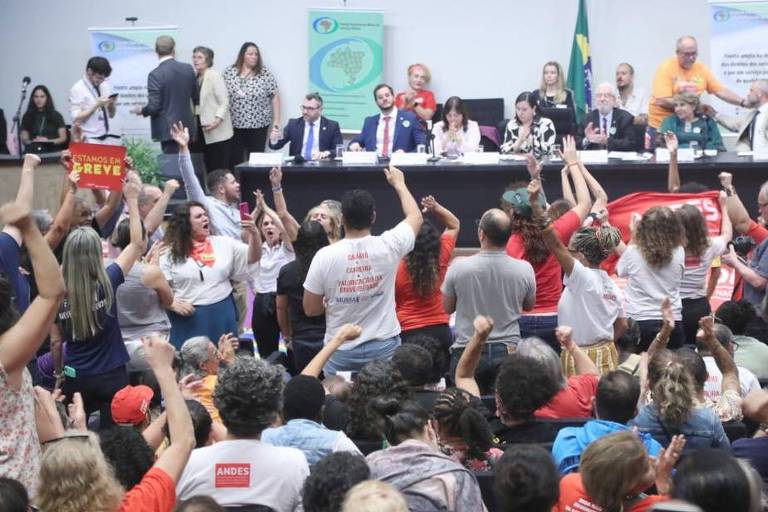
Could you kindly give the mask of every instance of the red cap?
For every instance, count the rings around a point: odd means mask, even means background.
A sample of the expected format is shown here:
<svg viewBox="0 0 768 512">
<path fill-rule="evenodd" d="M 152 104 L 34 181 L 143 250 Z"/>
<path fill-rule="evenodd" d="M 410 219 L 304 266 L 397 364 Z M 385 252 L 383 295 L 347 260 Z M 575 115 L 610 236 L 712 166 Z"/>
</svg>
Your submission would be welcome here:
<svg viewBox="0 0 768 512">
<path fill-rule="evenodd" d="M 128 385 L 117 392 L 114 396 L 111 403 L 111 412 L 114 422 L 118 424 L 125 424 L 138 425 L 143 422 L 149 409 L 150 402 L 154 395 L 153 390 L 145 385 L 132 386 Z"/>
</svg>

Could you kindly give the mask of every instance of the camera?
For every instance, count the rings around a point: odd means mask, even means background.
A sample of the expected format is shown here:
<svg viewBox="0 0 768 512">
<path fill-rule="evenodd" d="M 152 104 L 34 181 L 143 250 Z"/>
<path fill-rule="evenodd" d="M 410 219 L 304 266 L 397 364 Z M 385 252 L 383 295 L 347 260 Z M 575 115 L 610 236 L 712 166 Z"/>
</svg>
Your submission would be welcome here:
<svg viewBox="0 0 768 512">
<path fill-rule="evenodd" d="M 734 238 L 728 245 L 733 247 L 735 252 L 742 258 L 746 258 L 747 254 L 754 248 L 756 244 L 754 239 L 750 236 L 745 235 L 741 235 Z"/>
</svg>

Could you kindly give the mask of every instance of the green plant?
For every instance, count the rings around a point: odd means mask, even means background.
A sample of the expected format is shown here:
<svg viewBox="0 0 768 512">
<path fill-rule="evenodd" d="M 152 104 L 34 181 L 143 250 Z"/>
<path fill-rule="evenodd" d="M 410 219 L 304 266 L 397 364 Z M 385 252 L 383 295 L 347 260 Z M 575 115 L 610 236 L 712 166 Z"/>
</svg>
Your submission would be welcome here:
<svg viewBox="0 0 768 512">
<path fill-rule="evenodd" d="M 160 171 L 160 166 L 158 161 L 159 151 L 150 143 L 143 139 L 131 138 L 123 137 L 123 143 L 126 148 L 127 154 L 133 161 L 133 166 L 139 174 L 143 183 L 154 185 L 161 187 L 165 184 Z"/>
</svg>

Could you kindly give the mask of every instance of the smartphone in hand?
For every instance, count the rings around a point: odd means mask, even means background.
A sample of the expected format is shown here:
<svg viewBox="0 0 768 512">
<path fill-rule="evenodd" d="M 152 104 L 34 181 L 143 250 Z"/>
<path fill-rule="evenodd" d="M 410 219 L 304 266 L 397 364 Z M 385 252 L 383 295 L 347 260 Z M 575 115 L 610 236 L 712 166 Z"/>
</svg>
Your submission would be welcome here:
<svg viewBox="0 0 768 512">
<path fill-rule="evenodd" d="M 239 205 L 240 214 L 241 220 L 251 220 L 249 203 L 247 202 L 241 202 Z"/>
</svg>

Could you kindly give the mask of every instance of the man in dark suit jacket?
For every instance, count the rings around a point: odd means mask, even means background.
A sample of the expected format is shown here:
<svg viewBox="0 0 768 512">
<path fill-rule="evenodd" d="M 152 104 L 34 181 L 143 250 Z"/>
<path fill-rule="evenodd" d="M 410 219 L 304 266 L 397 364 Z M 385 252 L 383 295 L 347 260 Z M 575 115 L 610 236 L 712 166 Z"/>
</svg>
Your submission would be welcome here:
<svg viewBox="0 0 768 512">
<path fill-rule="evenodd" d="M 133 112 L 139 115 L 151 117 L 151 129 L 152 139 L 160 141 L 164 153 L 178 153 L 178 148 L 171 136 L 171 125 L 180 122 L 189 129 L 190 134 L 195 134 L 196 130 L 192 108 L 198 101 L 198 92 L 196 74 L 191 65 L 175 61 L 175 41 L 169 36 L 159 36 L 156 41 L 155 49 L 160 61 L 157 67 L 149 73 L 147 86 L 148 102 L 144 107 L 134 107 Z"/>
<path fill-rule="evenodd" d="M 398 110 L 394 105 L 394 95 L 392 87 L 386 84 L 378 84 L 374 90 L 374 98 L 381 112 L 379 115 L 370 116 L 365 119 L 361 133 L 353 138 L 349 146 L 350 151 L 376 151 L 380 156 L 388 157 L 394 152 L 415 152 L 417 145 L 426 145 L 426 134 L 417 117 L 411 112 Z M 382 128 L 378 127 L 381 122 Z"/>
<path fill-rule="evenodd" d="M 289 120 L 282 133 L 277 129 L 273 129 L 270 135 L 269 147 L 274 150 L 281 149 L 286 143 L 290 144 L 289 154 L 299 159 L 312 160 L 331 158 L 336 157 L 336 146 L 343 143 L 340 127 L 337 122 L 322 116 L 323 110 L 323 101 L 319 94 L 311 93 L 306 95 L 302 105 L 302 117 Z"/>
<path fill-rule="evenodd" d="M 590 150 L 599 149 L 606 149 L 610 151 L 638 151 L 640 143 L 637 139 L 637 132 L 633 128 L 634 116 L 626 111 L 615 107 L 616 103 L 616 94 L 613 84 L 605 82 L 598 85 L 595 96 L 595 109 L 586 116 L 581 127 L 582 143 L 582 148 Z"/>
</svg>

